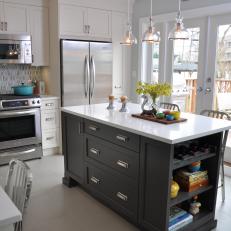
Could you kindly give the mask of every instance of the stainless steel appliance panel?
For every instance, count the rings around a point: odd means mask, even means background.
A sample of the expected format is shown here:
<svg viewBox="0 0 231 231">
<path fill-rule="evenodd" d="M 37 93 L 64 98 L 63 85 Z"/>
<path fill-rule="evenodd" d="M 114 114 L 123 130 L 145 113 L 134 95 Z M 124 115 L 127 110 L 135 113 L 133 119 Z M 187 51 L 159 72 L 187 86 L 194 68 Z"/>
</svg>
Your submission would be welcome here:
<svg viewBox="0 0 231 231">
<path fill-rule="evenodd" d="M 32 53 L 31 36 L 27 35 L 16 35 L 4 34 L 0 34 L 0 63 L 5 64 L 31 64 L 32 62 Z"/>
<path fill-rule="evenodd" d="M 113 93 L 112 92 L 112 44 L 110 43 L 91 42 L 90 45 L 90 87 L 89 85 L 90 91 L 90 102 L 91 104 L 107 102 L 108 100 L 108 96 Z"/>
<path fill-rule="evenodd" d="M 15 148 L 4 150 L 0 150 L 0 165 L 8 164 L 11 159 L 14 158 L 21 160 L 28 160 L 32 159 L 41 158 L 43 153 L 42 150 L 42 145 L 40 144 L 38 145 L 31 145 Z"/>
<path fill-rule="evenodd" d="M 62 40 L 61 46 L 62 54 L 62 106 L 72 106 L 85 104 L 89 104 L 89 46 L 89 42 L 79 41 Z"/>
<path fill-rule="evenodd" d="M 41 123 L 40 108 L 34 108 L 32 109 L 13 110 L 9 111 L 1 111 L 0 114 L 0 150 L 17 147 L 35 144 L 41 144 L 42 140 L 41 133 Z"/>
</svg>

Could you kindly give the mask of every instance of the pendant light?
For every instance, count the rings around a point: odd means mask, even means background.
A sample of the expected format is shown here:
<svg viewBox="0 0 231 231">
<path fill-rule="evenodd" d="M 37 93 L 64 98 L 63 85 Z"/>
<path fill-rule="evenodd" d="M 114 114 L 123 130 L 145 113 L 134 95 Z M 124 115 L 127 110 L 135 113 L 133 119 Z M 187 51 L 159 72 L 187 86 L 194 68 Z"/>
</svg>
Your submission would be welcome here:
<svg viewBox="0 0 231 231">
<path fill-rule="evenodd" d="M 121 43 L 120 43 L 121 45 L 130 46 L 137 44 L 137 40 L 135 36 L 133 35 L 132 28 L 130 20 L 130 0 L 128 0 L 128 13 L 127 28 L 125 35 Z"/>
<path fill-rule="evenodd" d="M 156 32 L 153 21 L 152 14 L 152 0 L 150 0 L 151 4 L 150 13 L 149 24 L 148 28 L 144 34 L 143 37 L 142 42 L 144 43 L 151 44 L 160 42 L 160 37 L 159 33 Z"/>
<path fill-rule="evenodd" d="M 176 23 L 173 29 L 170 31 L 169 36 L 169 40 L 186 40 L 190 39 L 190 35 L 187 29 L 184 28 L 183 19 L 181 12 L 181 1 L 183 0 L 179 0 L 179 7 L 176 19 Z"/>
</svg>

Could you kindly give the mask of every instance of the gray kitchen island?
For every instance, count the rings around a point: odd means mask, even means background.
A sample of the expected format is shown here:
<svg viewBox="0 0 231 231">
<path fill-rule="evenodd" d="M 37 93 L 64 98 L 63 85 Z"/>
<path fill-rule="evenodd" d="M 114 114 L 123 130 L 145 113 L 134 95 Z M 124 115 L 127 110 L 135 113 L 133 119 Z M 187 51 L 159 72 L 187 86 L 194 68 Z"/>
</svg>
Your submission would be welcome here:
<svg viewBox="0 0 231 231">
<path fill-rule="evenodd" d="M 69 187 L 79 185 L 89 193 L 143 230 L 156 231 L 167 231 L 169 226 L 169 216 L 171 207 L 178 205 L 187 207 L 188 203 L 194 196 L 198 196 L 202 205 L 200 212 L 193 217 L 193 222 L 179 230 L 187 231 L 207 231 L 216 227 L 215 212 L 221 155 L 220 151 L 223 132 L 231 128 L 231 122 L 185 113 L 180 117 L 187 118 L 186 122 L 168 125 L 147 121 L 132 117 L 131 114 L 141 113 L 140 105 L 134 104 L 128 104 L 129 112 L 125 113 L 119 112 L 119 106 L 114 110 L 106 110 L 107 104 L 97 104 L 62 108 L 62 128 L 63 150 L 65 165 L 65 175 L 62 182 Z M 176 198 L 171 199 L 170 195 L 172 178 L 175 172 L 200 160 L 202 167 L 208 171 L 209 184 L 191 192 L 181 190 Z M 176 159 L 176 150 L 181 146 L 193 145 L 195 143 L 214 147 L 208 151 L 183 160 Z"/>
</svg>

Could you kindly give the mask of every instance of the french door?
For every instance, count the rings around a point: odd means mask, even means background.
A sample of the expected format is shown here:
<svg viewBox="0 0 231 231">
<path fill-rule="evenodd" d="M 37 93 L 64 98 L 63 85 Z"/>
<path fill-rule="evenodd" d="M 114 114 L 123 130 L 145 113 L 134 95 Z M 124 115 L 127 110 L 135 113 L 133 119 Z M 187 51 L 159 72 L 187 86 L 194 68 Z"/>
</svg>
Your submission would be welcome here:
<svg viewBox="0 0 231 231">
<path fill-rule="evenodd" d="M 205 91 L 207 91 L 204 107 L 211 109 L 225 111 L 231 115 L 231 14 L 224 15 L 214 16 L 210 18 L 210 23 L 208 51 L 207 71 L 208 81 L 206 82 Z M 225 159 L 227 162 L 231 163 L 231 131 L 228 138 Z"/>
<path fill-rule="evenodd" d="M 205 66 L 204 64 L 206 57 L 206 34 L 207 18 L 198 18 L 196 19 L 191 19 L 185 20 L 185 25 L 188 30 L 190 34 L 191 38 L 190 40 L 182 40 L 168 41 L 167 58 L 167 62 L 168 66 L 167 69 L 166 80 L 171 83 L 173 87 L 173 91 L 171 99 L 172 102 L 178 104 L 181 110 L 182 111 L 194 113 L 198 113 L 202 110 L 203 106 L 203 90 Z M 173 26 L 173 24 L 169 23 L 169 31 Z"/>
</svg>

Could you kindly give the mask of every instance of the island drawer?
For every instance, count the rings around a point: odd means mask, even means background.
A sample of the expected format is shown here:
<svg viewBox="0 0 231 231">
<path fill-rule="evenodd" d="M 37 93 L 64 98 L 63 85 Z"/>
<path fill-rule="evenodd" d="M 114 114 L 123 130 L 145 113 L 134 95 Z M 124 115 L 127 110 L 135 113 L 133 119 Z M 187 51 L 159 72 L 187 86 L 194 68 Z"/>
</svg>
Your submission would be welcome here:
<svg viewBox="0 0 231 231">
<path fill-rule="evenodd" d="M 106 203 L 108 203 L 111 207 L 119 212 L 124 214 L 134 220 L 137 219 L 138 211 L 137 213 L 138 207 L 138 188 L 136 184 L 128 178 L 115 173 L 115 172 L 105 170 L 94 167 L 88 163 L 87 168 L 87 184 L 90 189 L 100 194 L 102 198 L 100 199 L 106 199 Z"/>
<path fill-rule="evenodd" d="M 140 143 L 140 139 L 139 135 L 133 134 L 129 132 L 119 129 L 115 128 L 89 120 L 85 120 L 85 132 L 91 135 L 93 135 L 104 139 L 112 142 L 113 143 L 117 144 L 129 149 L 139 152 Z"/>
<path fill-rule="evenodd" d="M 86 135 L 85 150 L 86 156 L 91 159 L 98 161 L 120 172 L 121 173 L 126 175 L 136 180 L 138 180 L 139 167 L 139 153 L 132 151 L 126 149 L 117 145 L 108 142 L 90 135 Z"/>
</svg>

